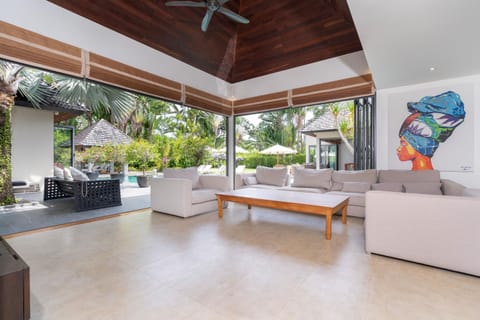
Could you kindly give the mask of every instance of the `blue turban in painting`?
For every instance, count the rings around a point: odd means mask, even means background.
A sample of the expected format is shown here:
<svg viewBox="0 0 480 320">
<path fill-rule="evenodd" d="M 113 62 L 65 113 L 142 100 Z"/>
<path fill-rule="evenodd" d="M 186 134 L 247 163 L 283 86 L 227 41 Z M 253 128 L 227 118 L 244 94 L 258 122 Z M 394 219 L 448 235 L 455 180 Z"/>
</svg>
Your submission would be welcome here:
<svg viewBox="0 0 480 320">
<path fill-rule="evenodd" d="M 458 94 L 452 91 L 448 91 L 436 96 L 428 96 L 424 97 L 418 102 L 410 102 L 407 104 L 408 110 L 411 114 L 404 121 L 399 131 L 399 137 L 403 136 L 408 143 L 420 153 L 431 158 L 439 145 L 439 143 L 447 140 L 457 126 L 463 122 L 466 114 L 464 110 L 464 104 Z"/>
</svg>

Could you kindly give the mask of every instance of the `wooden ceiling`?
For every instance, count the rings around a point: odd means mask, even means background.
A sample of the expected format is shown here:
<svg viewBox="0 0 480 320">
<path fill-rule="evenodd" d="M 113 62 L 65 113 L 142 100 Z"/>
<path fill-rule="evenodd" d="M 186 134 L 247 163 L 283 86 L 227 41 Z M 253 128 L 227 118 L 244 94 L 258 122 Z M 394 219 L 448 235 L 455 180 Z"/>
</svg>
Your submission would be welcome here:
<svg viewBox="0 0 480 320">
<path fill-rule="evenodd" d="M 168 0 L 49 0 L 49 1 L 162 52 L 215 76 L 233 83 L 346 54 L 362 50 L 361 45 L 345 0 L 230 0 L 225 7 L 249 19 L 250 23 L 246 25 L 236 23 L 219 13 L 215 13 L 206 34 L 199 29 L 206 9 L 189 7 L 168 7 L 163 4 Z"/>
</svg>

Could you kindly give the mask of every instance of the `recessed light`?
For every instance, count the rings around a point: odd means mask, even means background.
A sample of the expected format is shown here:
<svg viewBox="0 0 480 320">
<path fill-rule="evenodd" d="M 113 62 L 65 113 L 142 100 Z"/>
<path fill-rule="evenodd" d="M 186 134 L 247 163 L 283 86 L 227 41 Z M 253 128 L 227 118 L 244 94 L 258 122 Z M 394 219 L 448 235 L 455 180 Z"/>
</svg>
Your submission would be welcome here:
<svg viewBox="0 0 480 320">
<path fill-rule="evenodd" d="M 435 67 L 429 67 L 430 72 L 431 71 L 435 71 Z"/>
</svg>

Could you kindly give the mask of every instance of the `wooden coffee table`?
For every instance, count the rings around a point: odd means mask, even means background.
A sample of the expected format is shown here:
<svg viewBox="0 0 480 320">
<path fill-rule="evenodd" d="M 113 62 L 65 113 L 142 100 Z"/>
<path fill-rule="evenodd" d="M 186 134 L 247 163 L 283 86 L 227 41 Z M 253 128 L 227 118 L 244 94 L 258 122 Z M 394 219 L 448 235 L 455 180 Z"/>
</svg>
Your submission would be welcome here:
<svg viewBox="0 0 480 320">
<path fill-rule="evenodd" d="M 246 188 L 227 192 L 220 192 L 216 193 L 218 204 L 218 214 L 219 218 L 223 218 L 223 201 L 228 201 L 247 204 L 249 209 L 253 206 L 257 206 L 283 210 L 287 210 L 291 211 L 325 216 L 325 227 L 326 231 L 325 236 L 327 240 L 331 239 L 332 215 L 342 209 L 342 223 L 346 225 L 347 217 L 347 213 L 348 197 L 344 196 L 323 194 L 302 192 L 277 190 L 270 190 L 251 188 Z"/>
</svg>

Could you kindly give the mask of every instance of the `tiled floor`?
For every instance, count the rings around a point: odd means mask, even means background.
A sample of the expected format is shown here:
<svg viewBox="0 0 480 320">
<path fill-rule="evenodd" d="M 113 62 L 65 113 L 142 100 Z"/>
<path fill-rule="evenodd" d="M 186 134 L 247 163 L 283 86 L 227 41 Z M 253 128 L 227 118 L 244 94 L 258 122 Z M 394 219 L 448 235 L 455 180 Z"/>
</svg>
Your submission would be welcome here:
<svg viewBox="0 0 480 320">
<path fill-rule="evenodd" d="M 156 213 L 145 212 L 76 226 L 13 238 L 8 241 L 31 267 L 32 319 L 212 319 L 480 319 L 480 278 L 364 253 L 363 219 L 349 218 L 348 225 L 342 225 L 339 217 L 334 218 L 331 242 L 324 239 L 324 219 L 320 217 L 256 208 L 249 213 L 245 206 L 232 204 L 225 212 L 223 220 L 218 220 L 215 213 L 184 219 Z"/>
</svg>

